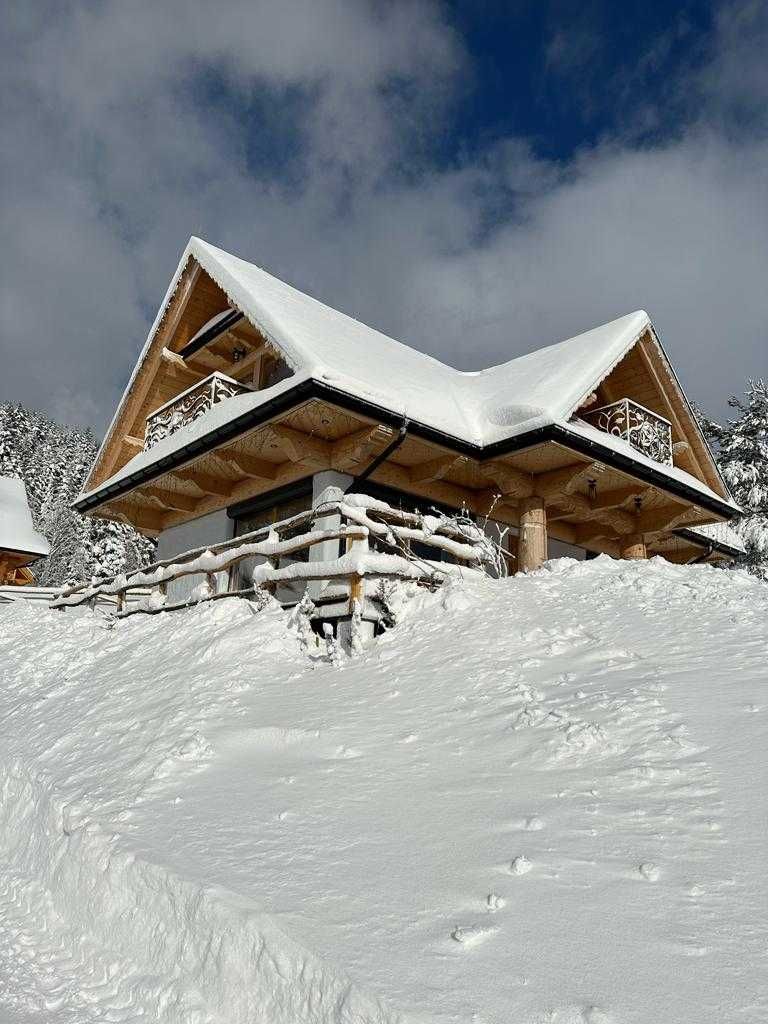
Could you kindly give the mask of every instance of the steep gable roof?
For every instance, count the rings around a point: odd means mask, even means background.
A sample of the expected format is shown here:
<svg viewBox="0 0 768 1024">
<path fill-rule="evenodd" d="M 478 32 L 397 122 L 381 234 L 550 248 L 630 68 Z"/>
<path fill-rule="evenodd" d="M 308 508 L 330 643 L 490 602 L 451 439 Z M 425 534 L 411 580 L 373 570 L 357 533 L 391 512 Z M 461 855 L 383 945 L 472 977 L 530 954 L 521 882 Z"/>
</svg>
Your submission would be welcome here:
<svg viewBox="0 0 768 1024">
<path fill-rule="evenodd" d="M 469 444 L 482 448 L 540 427 L 567 422 L 582 402 L 646 333 L 655 336 L 648 313 L 640 310 L 561 342 L 480 371 L 460 371 L 411 348 L 293 288 L 254 265 L 193 236 L 189 242 L 105 440 L 116 430 L 122 407 L 155 338 L 156 331 L 190 261 L 194 261 L 218 286 L 230 302 L 283 356 L 295 375 L 277 386 L 283 391 L 309 378 Z M 239 414 L 268 400 L 274 389 L 269 388 L 230 401 L 216 415 Z M 712 461 L 710 483 L 722 484 Z M 144 452 L 123 469 L 148 456 Z"/>
</svg>

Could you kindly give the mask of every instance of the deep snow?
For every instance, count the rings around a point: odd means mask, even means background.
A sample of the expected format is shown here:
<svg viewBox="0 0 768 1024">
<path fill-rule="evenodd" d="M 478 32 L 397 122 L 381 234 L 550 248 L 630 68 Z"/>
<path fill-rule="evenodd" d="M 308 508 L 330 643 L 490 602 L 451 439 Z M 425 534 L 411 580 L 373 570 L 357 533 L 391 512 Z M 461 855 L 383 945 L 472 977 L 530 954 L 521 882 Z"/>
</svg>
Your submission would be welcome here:
<svg viewBox="0 0 768 1024">
<path fill-rule="evenodd" d="M 529 577 L 458 582 L 412 601 L 401 624 L 341 669 L 302 654 L 286 615 L 273 606 L 254 616 L 245 602 L 223 602 L 172 614 L 127 619 L 110 628 L 96 615 L 15 605 L 0 608 L 0 1019 L 6 1024 L 81 1024 L 86 1020 L 154 1022 L 158 1024 L 439 1021 L 443 1024 L 763 1024 L 768 1018 L 768 900 L 765 877 L 768 830 L 768 587 L 740 572 L 601 559 L 584 563 L 557 561 Z"/>
</svg>

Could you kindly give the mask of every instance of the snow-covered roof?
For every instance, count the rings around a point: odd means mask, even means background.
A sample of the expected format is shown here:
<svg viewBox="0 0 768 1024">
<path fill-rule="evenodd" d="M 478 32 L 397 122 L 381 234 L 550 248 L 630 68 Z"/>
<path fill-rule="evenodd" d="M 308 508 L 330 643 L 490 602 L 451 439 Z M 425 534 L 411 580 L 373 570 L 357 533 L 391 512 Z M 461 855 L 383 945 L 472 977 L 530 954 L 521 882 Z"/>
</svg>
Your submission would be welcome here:
<svg viewBox="0 0 768 1024">
<path fill-rule="evenodd" d="M 473 444 L 485 445 L 567 417 L 600 380 L 620 360 L 650 325 L 648 314 L 641 310 L 578 336 L 483 371 L 460 371 L 389 337 L 295 289 L 256 266 L 198 239 L 192 238 L 180 266 L 192 255 L 228 296 L 231 302 L 281 350 L 293 370 Z"/>
<path fill-rule="evenodd" d="M 695 534 L 706 542 L 710 542 L 717 546 L 744 553 L 746 549 L 740 536 L 728 523 L 720 522 L 699 526 L 691 526 L 684 528 L 687 533 Z"/>
<path fill-rule="evenodd" d="M 654 332 L 649 315 L 642 309 L 574 337 L 481 371 L 460 371 L 391 338 L 295 289 L 254 265 L 193 236 L 187 246 L 123 399 L 129 392 L 168 304 L 191 258 L 217 283 L 232 304 L 281 352 L 294 373 L 286 382 L 228 402 L 134 459 L 94 491 L 121 480 L 187 444 L 191 440 L 271 400 L 278 393 L 311 379 L 467 444 L 483 447 L 550 425 L 565 426 L 576 434 L 571 415 L 647 331 Z M 654 469 L 684 482 L 705 495 L 722 501 L 722 496 L 688 474 L 653 463 Z M 599 433 L 598 442 L 608 448 L 607 435 Z M 627 446 L 627 451 L 637 460 L 639 454 Z M 107 436 L 116 428 L 117 414 Z"/>
<path fill-rule="evenodd" d="M 0 552 L 7 551 L 33 555 L 42 557 L 48 554 L 50 549 L 47 540 L 34 529 L 23 481 L 14 478 L 0 477 Z"/>
</svg>

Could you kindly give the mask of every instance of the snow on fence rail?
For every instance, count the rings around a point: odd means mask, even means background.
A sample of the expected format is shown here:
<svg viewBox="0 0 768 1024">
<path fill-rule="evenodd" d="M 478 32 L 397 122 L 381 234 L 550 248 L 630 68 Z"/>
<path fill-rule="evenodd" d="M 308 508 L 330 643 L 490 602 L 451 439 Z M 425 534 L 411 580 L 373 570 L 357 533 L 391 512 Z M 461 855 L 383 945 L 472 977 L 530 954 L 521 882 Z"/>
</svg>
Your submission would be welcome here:
<svg viewBox="0 0 768 1024">
<path fill-rule="evenodd" d="M 84 583 L 61 590 L 49 607 L 63 609 L 110 598 L 115 601 L 115 616 L 120 618 L 140 612 L 154 613 L 232 596 L 249 596 L 261 591 L 274 593 L 279 583 L 320 582 L 343 585 L 348 614 L 352 615 L 366 596 L 364 581 L 403 580 L 434 587 L 451 575 L 468 570 L 499 574 L 505 572 L 500 549 L 477 525 L 465 518 L 404 512 L 370 497 L 355 494 L 325 503 L 287 519 L 236 538 L 162 560 L 127 575 L 121 574 L 98 583 Z M 206 579 L 186 600 L 168 604 L 167 584 L 197 574 Z M 263 559 L 253 570 L 253 587 L 235 589 L 232 568 L 251 558 Z M 309 552 L 318 545 L 331 541 L 343 542 L 345 550 L 333 559 L 313 560 Z M 414 543 L 442 558 L 448 556 L 453 562 L 439 561 L 413 553 Z M 152 587 L 152 593 L 137 603 L 130 600 L 133 591 Z M 339 525 L 332 528 L 315 528 L 316 521 L 334 517 Z M 216 575 L 228 572 L 227 589 L 217 592 Z M 281 560 L 306 553 L 309 559 L 281 565 Z"/>
</svg>

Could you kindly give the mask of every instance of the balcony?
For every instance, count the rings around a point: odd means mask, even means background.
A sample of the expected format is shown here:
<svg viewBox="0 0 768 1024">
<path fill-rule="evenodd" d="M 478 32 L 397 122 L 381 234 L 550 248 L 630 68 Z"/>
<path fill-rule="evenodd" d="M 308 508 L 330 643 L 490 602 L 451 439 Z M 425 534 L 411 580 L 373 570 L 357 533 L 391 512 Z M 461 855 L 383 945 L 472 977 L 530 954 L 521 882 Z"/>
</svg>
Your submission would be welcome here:
<svg viewBox="0 0 768 1024">
<path fill-rule="evenodd" d="M 217 371 L 197 383 L 163 405 L 147 417 L 144 444 L 144 451 L 149 450 L 162 440 L 206 414 L 212 407 L 221 401 L 247 392 L 251 389 Z"/>
<path fill-rule="evenodd" d="M 616 402 L 580 414 L 585 421 L 600 430 L 627 442 L 636 450 L 650 459 L 669 466 L 673 466 L 671 423 L 663 417 L 628 399 L 624 398 Z"/>
</svg>

